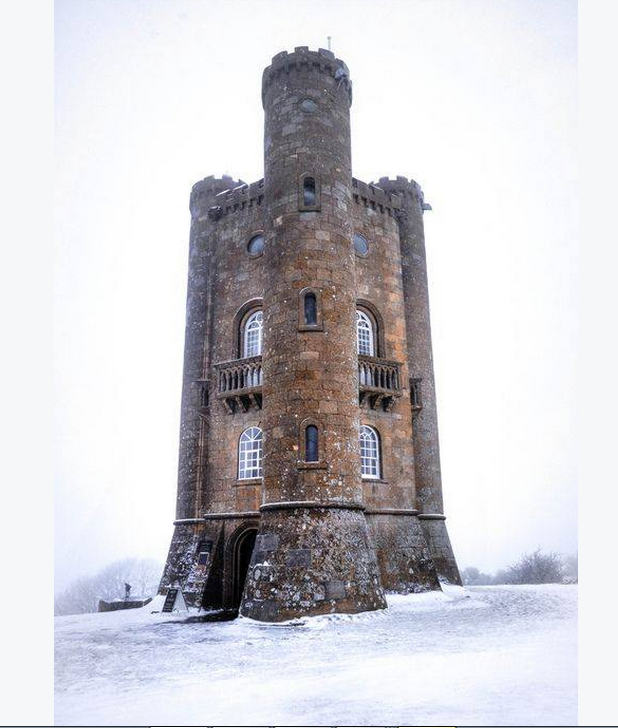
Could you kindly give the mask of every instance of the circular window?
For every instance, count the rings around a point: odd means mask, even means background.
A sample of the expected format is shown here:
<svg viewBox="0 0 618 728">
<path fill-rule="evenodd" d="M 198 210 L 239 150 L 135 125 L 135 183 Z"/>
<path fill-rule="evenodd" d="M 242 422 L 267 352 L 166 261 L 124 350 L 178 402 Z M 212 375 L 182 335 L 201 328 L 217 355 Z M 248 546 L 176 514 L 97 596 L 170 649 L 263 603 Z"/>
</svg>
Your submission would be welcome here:
<svg viewBox="0 0 618 728">
<path fill-rule="evenodd" d="M 366 256 L 369 251 L 369 245 L 367 240 L 360 234 L 356 233 L 353 237 L 353 242 L 356 253 L 361 256 Z"/>
<path fill-rule="evenodd" d="M 306 98 L 300 102 L 300 108 L 304 111 L 308 113 L 314 113 L 317 109 L 317 104 L 312 99 Z"/>
<path fill-rule="evenodd" d="M 257 234 L 251 238 L 247 246 L 247 249 L 250 256 L 255 257 L 261 255 L 264 249 L 264 236 L 261 234 Z"/>
</svg>

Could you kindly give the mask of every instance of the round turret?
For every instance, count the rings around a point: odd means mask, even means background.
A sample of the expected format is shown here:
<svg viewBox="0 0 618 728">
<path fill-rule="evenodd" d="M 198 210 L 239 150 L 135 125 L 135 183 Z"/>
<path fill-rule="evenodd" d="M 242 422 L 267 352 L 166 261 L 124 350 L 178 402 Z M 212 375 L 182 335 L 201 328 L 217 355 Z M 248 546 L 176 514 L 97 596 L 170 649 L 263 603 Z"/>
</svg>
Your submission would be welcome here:
<svg viewBox="0 0 618 728">
<path fill-rule="evenodd" d="M 302 46 L 293 53 L 278 54 L 264 73 L 262 95 L 265 114 L 264 146 L 265 186 L 274 213 L 298 212 L 296 189 L 303 175 L 315 179 L 315 204 L 300 205 L 306 208 L 317 208 L 321 201 L 328 202 L 332 195 L 349 197 L 351 182 L 350 106 L 351 100 L 351 83 L 347 66 L 329 51 L 312 52 Z M 347 203 L 343 199 L 340 206 Z"/>
<path fill-rule="evenodd" d="M 351 83 L 346 65 L 328 51 L 313 52 L 303 47 L 290 54 L 278 54 L 263 75 L 263 101 L 265 112 L 265 198 L 268 211 L 264 254 L 263 415 L 264 447 L 263 490 L 258 544 L 247 579 L 241 614 L 274 622 L 301 614 L 318 614 L 334 610 L 357 612 L 386 606 L 363 512 L 359 442 L 358 363 L 356 348 L 356 298 L 355 257 L 352 241 L 352 188 L 350 138 Z M 262 544 L 277 544 L 274 549 L 262 552 Z"/>
<path fill-rule="evenodd" d="M 422 213 L 424 209 L 424 196 L 421 186 L 411 178 L 409 179 L 403 176 L 398 176 L 393 179 L 386 177 L 381 177 L 377 183 L 373 183 L 386 192 L 391 195 L 397 195 L 401 201 L 402 208 L 408 209 L 413 206 Z"/>
<path fill-rule="evenodd" d="M 231 176 L 225 175 L 219 179 L 211 175 L 193 184 L 191 192 L 189 205 L 192 218 L 202 217 L 206 215 L 211 206 L 215 205 L 215 199 L 218 194 L 227 190 L 231 190 L 237 187 L 246 184 L 241 180 L 235 181 Z"/>
<path fill-rule="evenodd" d="M 346 64 L 335 56 L 331 51 L 322 48 L 317 51 L 311 51 L 306 47 L 296 47 L 293 53 L 283 51 L 275 55 L 272 59 L 271 65 L 264 70 L 262 80 L 262 100 L 265 110 L 267 105 L 266 96 L 268 91 L 274 80 L 284 75 L 289 76 L 295 72 L 309 69 L 333 78 L 339 85 L 343 87 L 351 106 L 352 98 L 352 84 L 349 74 L 349 70 Z"/>
<path fill-rule="evenodd" d="M 266 230 L 265 262 L 264 333 L 265 501 L 299 499 L 360 501 L 360 473 L 358 453 L 358 378 L 356 353 L 354 253 L 352 243 L 349 77 L 337 73 L 346 66 L 328 51 L 314 52 L 298 47 L 293 54 L 278 54 L 264 74 L 265 136 L 265 196 L 272 227 Z M 320 432 L 329 431 L 329 439 L 322 435 L 325 467 L 308 473 L 297 468 L 298 452 L 289 445 L 299 437 L 298 426 L 306 419 L 320 419 Z M 306 290 L 315 296 L 316 324 L 305 324 L 298 318 Z M 269 434 L 284 431 L 286 440 Z"/>
</svg>

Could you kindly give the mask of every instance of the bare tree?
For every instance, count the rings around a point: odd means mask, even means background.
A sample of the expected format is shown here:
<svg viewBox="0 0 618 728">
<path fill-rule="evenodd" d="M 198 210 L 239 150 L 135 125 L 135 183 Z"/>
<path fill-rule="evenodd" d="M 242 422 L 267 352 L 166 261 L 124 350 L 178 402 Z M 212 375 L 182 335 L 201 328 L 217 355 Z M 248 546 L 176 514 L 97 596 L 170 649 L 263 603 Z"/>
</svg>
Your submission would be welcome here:
<svg viewBox="0 0 618 728">
<path fill-rule="evenodd" d="M 461 573 L 462 580 L 465 585 L 488 585 L 494 583 L 494 578 L 489 574 L 482 572 L 477 567 L 466 567 Z"/>
<path fill-rule="evenodd" d="M 114 562 L 103 569 L 93 577 L 85 577 L 77 579 L 63 592 L 55 599 L 54 610 L 56 615 L 76 614 L 97 611 L 99 598 L 107 601 L 124 598 L 125 592 L 125 583 L 129 583 L 132 587 L 131 594 L 135 597 L 148 597 L 156 593 L 163 566 L 154 559 L 142 559 L 130 558 Z"/>
<path fill-rule="evenodd" d="M 82 577 L 71 583 L 67 589 L 55 598 L 54 603 L 54 613 L 58 615 L 94 612 L 98 610 L 98 596 L 94 578 L 90 577 Z"/>
<path fill-rule="evenodd" d="M 96 580 L 100 598 L 107 600 L 117 599 L 123 597 L 125 592 L 124 584 L 128 582 L 131 586 L 131 597 L 143 597 L 150 596 L 156 592 L 161 575 L 162 567 L 157 561 L 150 559 L 139 559 L 130 558 L 114 562 L 98 573 Z"/>
<path fill-rule="evenodd" d="M 518 562 L 509 566 L 506 572 L 506 579 L 505 583 L 512 584 L 527 584 L 560 583 L 563 581 L 563 565 L 562 558 L 558 554 L 551 552 L 547 553 L 543 553 L 539 547 L 533 552 L 522 556 Z"/>
<path fill-rule="evenodd" d="M 500 585 L 501 584 L 505 584 L 510 583 L 508 580 L 508 574 L 506 569 L 500 569 L 494 574 L 492 583 Z"/>
<path fill-rule="evenodd" d="M 565 557 L 563 561 L 564 567 L 563 579 L 565 583 L 578 583 L 578 554 L 576 553 Z"/>
</svg>

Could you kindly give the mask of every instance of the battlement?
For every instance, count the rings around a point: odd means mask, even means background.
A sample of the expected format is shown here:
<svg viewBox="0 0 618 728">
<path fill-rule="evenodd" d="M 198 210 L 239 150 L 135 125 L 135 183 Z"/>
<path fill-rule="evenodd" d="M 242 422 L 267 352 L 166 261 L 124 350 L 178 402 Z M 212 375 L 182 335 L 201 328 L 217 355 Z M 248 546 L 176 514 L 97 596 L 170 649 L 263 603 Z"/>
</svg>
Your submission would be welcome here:
<svg viewBox="0 0 618 728">
<path fill-rule="evenodd" d="M 231 213 L 258 205 L 262 205 L 264 190 L 264 180 L 262 179 L 250 184 L 242 182 L 232 187 L 223 190 L 217 193 L 212 204 L 208 209 L 208 213 L 211 219 L 216 220 Z"/>
<path fill-rule="evenodd" d="M 393 216 L 397 210 L 401 207 L 401 202 L 398 196 L 387 191 L 378 186 L 373 183 L 366 183 L 352 177 L 352 196 L 355 203 L 360 204 L 382 213 Z"/>
<path fill-rule="evenodd" d="M 352 83 L 347 65 L 330 51 L 325 49 L 318 49 L 318 51 L 310 51 L 308 47 L 295 47 L 294 52 L 290 53 L 283 51 L 277 54 L 272 58 L 271 65 L 264 69 L 262 80 L 262 101 L 264 106 L 266 92 L 269 86 L 284 73 L 288 74 L 297 70 L 309 69 L 319 73 L 330 75 L 344 85 L 348 94 L 350 105 L 352 101 Z"/>
<path fill-rule="evenodd" d="M 400 196 L 410 196 L 418 199 L 422 204 L 423 198 L 423 194 L 421 186 L 411 178 L 409 179 L 403 176 L 398 176 L 393 179 L 386 177 L 379 178 L 378 186 L 389 193 Z"/>
<path fill-rule="evenodd" d="M 220 192 L 246 184 L 241 180 L 235 181 L 231 176 L 225 175 L 219 179 L 211 175 L 193 184 L 190 196 L 190 210 L 193 217 L 199 216 L 200 214 L 205 213 L 214 202 L 212 201 Z"/>
</svg>

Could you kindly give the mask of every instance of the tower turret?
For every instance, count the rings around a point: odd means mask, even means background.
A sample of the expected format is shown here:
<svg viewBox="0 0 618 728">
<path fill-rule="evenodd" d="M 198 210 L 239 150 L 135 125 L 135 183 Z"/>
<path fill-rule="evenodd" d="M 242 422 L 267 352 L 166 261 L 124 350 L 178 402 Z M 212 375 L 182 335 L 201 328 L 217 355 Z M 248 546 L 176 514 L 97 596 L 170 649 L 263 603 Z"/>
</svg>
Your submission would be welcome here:
<svg viewBox="0 0 618 728">
<path fill-rule="evenodd" d="M 293 54 L 279 53 L 264 73 L 262 95 L 265 113 L 265 196 L 268 201 L 268 222 L 265 251 L 266 281 L 264 296 L 264 478 L 260 528 L 241 613 L 261 619 L 287 619 L 294 616 L 334 611 L 357 612 L 386 606 L 363 511 L 359 449 L 358 370 L 356 350 L 354 252 L 352 245 L 350 123 L 351 84 L 346 65 L 328 51 L 297 48 Z"/>
<path fill-rule="evenodd" d="M 401 206 L 397 214 L 399 224 L 408 349 L 408 361 L 412 385 L 419 408 L 413 427 L 416 490 L 419 516 L 438 574 L 456 584 L 462 584 L 446 528 L 443 502 L 435 386 L 423 215 L 426 208 L 421 187 L 413 180 L 399 175 L 396 179 L 380 178 L 379 183 L 380 188 L 399 197 Z"/>
<path fill-rule="evenodd" d="M 212 263 L 217 241 L 216 231 L 209 220 L 209 211 L 223 191 L 244 184 L 228 176 L 217 178 L 211 175 L 194 184 L 190 196 L 189 207 L 191 215 L 186 306 L 186 316 L 180 425 L 178 474 L 175 529 L 162 581 L 163 586 L 179 581 L 185 583 L 194 563 L 193 549 L 197 541 L 202 520 L 203 483 L 202 479 L 203 467 L 208 457 L 208 450 L 205 445 L 208 441 L 209 420 L 202 416 L 204 400 L 208 398 L 208 383 L 211 364 L 211 321 L 212 277 L 214 270 Z M 193 602 L 193 595 L 187 594 L 189 602 Z"/>
</svg>

